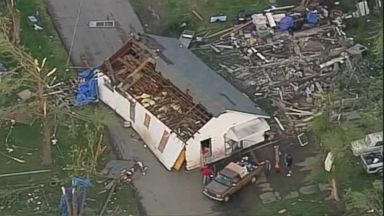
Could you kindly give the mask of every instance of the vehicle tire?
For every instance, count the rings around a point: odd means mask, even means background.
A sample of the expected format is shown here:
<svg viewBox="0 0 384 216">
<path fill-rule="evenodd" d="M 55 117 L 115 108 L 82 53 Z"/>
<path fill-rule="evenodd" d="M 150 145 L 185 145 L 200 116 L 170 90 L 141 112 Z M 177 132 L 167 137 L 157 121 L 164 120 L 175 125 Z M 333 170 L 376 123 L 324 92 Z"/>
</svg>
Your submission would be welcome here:
<svg viewBox="0 0 384 216">
<path fill-rule="evenodd" d="M 383 170 L 382 169 L 378 171 L 379 176 L 383 177 Z"/>
<path fill-rule="evenodd" d="M 251 183 L 254 184 L 256 183 L 257 179 L 254 175 L 251 179 Z"/>
<path fill-rule="evenodd" d="M 224 202 L 228 202 L 230 199 L 230 197 L 229 196 L 225 196 L 223 200 Z"/>
</svg>

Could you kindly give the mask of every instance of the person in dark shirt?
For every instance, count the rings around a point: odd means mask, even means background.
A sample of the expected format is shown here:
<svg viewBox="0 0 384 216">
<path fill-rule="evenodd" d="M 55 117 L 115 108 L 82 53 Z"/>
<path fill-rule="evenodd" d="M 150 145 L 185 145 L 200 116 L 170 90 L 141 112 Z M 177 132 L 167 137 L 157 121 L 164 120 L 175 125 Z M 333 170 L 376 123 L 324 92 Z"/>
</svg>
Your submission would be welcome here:
<svg viewBox="0 0 384 216">
<path fill-rule="evenodd" d="M 288 171 L 287 172 L 287 176 L 291 176 L 292 174 L 292 170 L 293 158 L 291 154 L 285 154 L 285 155 L 284 159 L 286 167 Z"/>
</svg>

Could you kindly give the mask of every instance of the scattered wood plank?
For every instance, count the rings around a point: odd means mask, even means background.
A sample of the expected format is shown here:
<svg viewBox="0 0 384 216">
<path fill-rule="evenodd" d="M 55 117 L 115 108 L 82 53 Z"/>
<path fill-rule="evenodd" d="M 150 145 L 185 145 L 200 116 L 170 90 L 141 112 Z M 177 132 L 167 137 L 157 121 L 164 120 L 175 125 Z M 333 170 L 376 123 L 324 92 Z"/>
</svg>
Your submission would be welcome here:
<svg viewBox="0 0 384 216">
<path fill-rule="evenodd" d="M 293 108 L 288 108 L 286 109 L 294 112 L 296 112 L 304 114 L 313 115 L 314 113 L 313 112 L 301 110 Z"/>
<path fill-rule="evenodd" d="M 197 11 L 193 10 L 192 11 L 192 12 L 195 16 L 196 17 L 201 21 L 204 21 L 204 19 Z"/>
<path fill-rule="evenodd" d="M 219 49 L 213 45 L 210 45 L 210 46 L 212 49 L 213 50 L 217 53 L 221 53 L 220 49 Z"/>
<path fill-rule="evenodd" d="M 218 48 L 227 49 L 234 49 L 234 46 L 228 45 L 223 45 L 215 44 L 214 46 Z"/>
<path fill-rule="evenodd" d="M 234 28 L 235 27 L 231 27 L 226 29 L 225 29 L 217 32 L 210 35 L 206 36 L 206 39 L 212 38 L 220 35 L 233 30 Z"/>
<path fill-rule="evenodd" d="M 20 172 L 14 173 L 0 174 L 0 177 L 6 177 L 15 176 L 24 175 L 35 174 L 49 172 L 52 170 L 50 169 L 46 169 L 42 170 L 38 170 L 30 171 Z"/>
<path fill-rule="evenodd" d="M 15 157 L 11 156 L 8 155 L 0 151 L 0 154 L 3 155 L 3 156 L 13 160 L 20 163 L 25 163 L 25 161 Z"/>
<path fill-rule="evenodd" d="M 285 129 L 278 118 L 276 117 L 274 117 L 274 119 L 277 123 L 279 127 L 283 132 Z"/>
<path fill-rule="evenodd" d="M 249 25 L 252 24 L 252 20 L 250 21 L 249 21 L 243 24 L 233 28 L 231 32 L 226 33 L 219 38 L 222 39 L 227 36 L 234 32 L 236 32 Z"/>
<path fill-rule="evenodd" d="M 106 209 L 110 200 L 115 189 L 117 185 L 117 183 L 114 179 L 113 183 L 114 182 L 113 186 L 112 186 L 106 199 L 101 210 L 99 214 L 99 216 L 103 216 Z"/>
</svg>

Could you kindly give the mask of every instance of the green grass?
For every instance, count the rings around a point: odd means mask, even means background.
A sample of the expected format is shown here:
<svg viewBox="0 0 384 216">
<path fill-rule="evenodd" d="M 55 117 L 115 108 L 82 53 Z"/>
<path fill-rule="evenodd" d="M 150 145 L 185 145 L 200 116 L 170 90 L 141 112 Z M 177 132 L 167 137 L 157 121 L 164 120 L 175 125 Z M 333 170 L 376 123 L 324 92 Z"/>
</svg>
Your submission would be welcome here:
<svg viewBox="0 0 384 216">
<path fill-rule="evenodd" d="M 71 171 L 63 171 L 64 166 L 71 163 L 70 154 L 70 147 L 73 145 L 83 145 L 82 127 L 77 128 L 77 133 L 73 136 L 69 136 L 70 132 L 66 126 L 61 126 L 58 130 L 57 135 L 59 142 L 53 149 L 55 164 L 51 172 L 21 176 L 7 177 L 0 177 L 0 184 L 7 187 L 0 187 L 0 215 L 57 215 L 58 200 L 60 197 L 60 186 L 70 186 L 70 180 L 73 175 Z M 16 125 L 13 129 L 9 137 L 8 142 L 9 146 L 15 146 L 14 151 L 8 154 L 8 155 L 25 160 L 25 163 L 20 163 L 0 155 L 0 174 L 45 169 L 47 168 L 40 165 L 40 155 L 39 148 L 41 143 L 40 134 L 41 129 L 39 124 L 35 124 L 31 126 L 21 125 Z M 105 200 L 107 193 L 98 193 L 104 190 L 104 183 L 105 179 L 95 176 L 90 176 L 93 186 L 87 190 L 87 198 L 89 198 L 86 203 L 88 215 L 94 215 L 98 213 Z M 133 190 L 124 185 L 119 185 L 113 200 L 114 203 L 106 209 L 114 209 L 117 205 L 128 213 L 134 215 L 138 215 L 138 209 Z M 25 187 L 33 187 L 22 191 L 20 194 L 11 196 L 17 198 L 12 202 L 2 198 L 6 191 Z M 9 131 L 9 127 L 4 126 L 0 130 L 0 139 L 2 144 L 0 147 L 1 152 L 6 152 L 5 147 L 5 138 Z M 107 161 L 114 157 L 108 149 L 102 156 L 99 161 L 99 171 L 104 166 Z M 38 197 L 35 203 L 26 204 L 29 197 L 28 194 L 34 194 Z M 58 185 L 51 187 L 49 183 L 54 179 L 58 180 Z M 37 201 L 43 204 L 37 205 Z M 40 209 L 35 209 L 38 205 Z M 81 122 L 76 123 L 81 125 Z"/>
<path fill-rule="evenodd" d="M 331 203 L 324 201 L 327 195 L 321 194 L 302 196 L 298 199 L 286 200 L 279 201 L 275 203 L 270 204 L 261 209 L 260 213 L 266 212 L 264 213 L 267 214 L 275 213 L 277 216 L 277 212 L 283 209 L 288 210 L 282 215 L 291 216 L 299 216 L 326 215 L 324 214 L 333 215 L 337 215 L 338 210 L 337 206 Z"/>
<path fill-rule="evenodd" d="M 43 0 L 16 0 L 16 8 L 20 10 L 21 18 L 21 30 L 20 35 L 21 39 L 21 43 L 34 58 L 41 60 L 46 57 L 47 59 L 47 67 L 50 68 L 56 67 L 59 71 L 55 74 L 60 78 L 67 78 L 73 75 L 71 70 L 67 72 L 67 54 L 65 50 L 62 46 L 60 39 L 57 34 L 47 13 L 47 11 Z M 42 31 L 35 31 L 33 27 L 27 22 L 27 17 L 32 15 L 35 16 L 39 20 L 39 24 L 45 29 Z"/>
<path fill-rule="evenodd" d="M 179 26 L 184 22 L 188 23 L 186 29 L 213 33 L 219 30 L 233 25 L 236 16 L 239 10 L 253 11 L 263 9 L 267 4 L 268 0 L 239 0 L 235 1 L 231 0 L 162 0 L 155 1 L 149 0 L 134 0 L 136 1 L 131 1 L 140 18 L 146 23 L 150 23 L 153 22 L 154 18 L 148 9 L 149 5 L 160 16 L 160 23 L 162 27 L 160 33 L 167 35 L 178 36 L 183 29 Z M 229 21 L 222 23 L 209 23 L 209 18 L 216 15 L 226 15 Z M 205 20 L 201 21 L 192 14 L 192 10 L 197 11 Z"/>
</svg>

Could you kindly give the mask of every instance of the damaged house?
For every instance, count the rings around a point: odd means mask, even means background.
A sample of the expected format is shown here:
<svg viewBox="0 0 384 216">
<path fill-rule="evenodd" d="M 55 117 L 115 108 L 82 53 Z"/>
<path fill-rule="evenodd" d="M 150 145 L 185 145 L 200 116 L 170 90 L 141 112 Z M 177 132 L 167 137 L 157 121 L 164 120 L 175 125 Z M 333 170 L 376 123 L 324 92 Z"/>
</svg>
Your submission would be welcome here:
<svg viewBox="0 0 384 216">
<path fill-rule="evenodd" d="M 189 170 L 200 167 L 202 163 L 211 163 L 227 157 L 239 150 L 249 147 L 264 141 L 264 134 L 271 129 L 266 120 L 268 116 L 247 97 L 218 75 L 187 49 L 181 46 L 177 39 L 155 36 L 143 36 L 140 41 L 130 39 L 113 55 L 104 62 L 98 69 L 98 80 L 100 99 L 117 113 L 126 121 L 130 122 L 132 128 L 136 130 L 148 147 L 168 170 L 178 170 L 184 166 Z"/>
</svg>

